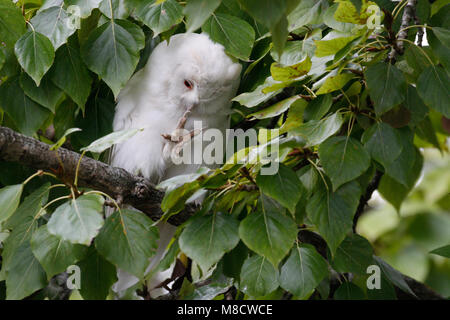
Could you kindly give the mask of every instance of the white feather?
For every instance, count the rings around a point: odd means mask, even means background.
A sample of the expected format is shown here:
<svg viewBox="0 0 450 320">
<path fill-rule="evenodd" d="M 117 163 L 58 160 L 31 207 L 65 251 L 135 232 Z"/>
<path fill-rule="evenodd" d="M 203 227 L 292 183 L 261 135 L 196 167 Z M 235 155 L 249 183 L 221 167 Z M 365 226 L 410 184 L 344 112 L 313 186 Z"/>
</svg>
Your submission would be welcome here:
<svg viewBox="0 0 450 320">
<path fill-rule="evenodd" d="M 168 43 L 163 41 L 153 51 L 145 67 L 134 75 L 119 95 L 113 125 L 115 131 L 133 128 L 143 128 L 145 129 L 125 142 L 115 146 L 112 155 L 111 164 L 125 169 L 135 174 L 140 174 L 156 183 L 179 174 L 193 173 L 200 165 L 184 164 L 176 166 L 162 154 L 166 141 L 160 134 L 170 134 L 175 130 L 178 122 L 188 108 L 193 107 L 185 126 L 188 131 L 192 130 L 194 121 L 202 121 L 202 128 L 217 128 L 225 134 L 225 129 L 229 126 L 230 100 L 235 94 L 239 84 L 240 64 L 234 62 L 225 54 L 223 46 L 212 42 L 206 34 L 175 34 Z M 174 233 L 175 228 L 162 225 L 160 247 L 157 256 L 152 259 L 151 267 L 157 265 Z M 115 287 L 115 291 L 122 291 L 136 283 L 138 279 L 131 276 L 127 278 L 121 270 L 119 280 Z M 161 275 L 157 275 L 150 283 L 162 282 Z M 193 84 L 192 89 L 185 86 L 185 79 Z"/>
</svg>

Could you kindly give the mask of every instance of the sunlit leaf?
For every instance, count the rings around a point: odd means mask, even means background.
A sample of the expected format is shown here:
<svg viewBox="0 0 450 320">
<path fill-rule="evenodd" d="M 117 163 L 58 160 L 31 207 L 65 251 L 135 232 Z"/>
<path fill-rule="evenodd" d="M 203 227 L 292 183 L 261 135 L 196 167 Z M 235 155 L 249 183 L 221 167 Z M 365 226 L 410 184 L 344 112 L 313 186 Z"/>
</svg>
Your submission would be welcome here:
<svg viewBox="0 0 450 320">
<path fill-rule="evenodd" d="M 121 143 L 129 139 L 135 135 L 139 132 L 145 129 L 124 129 L 126 130 L 116 131 L 111 133 L 93 142 L 88 146 L 81 149 L 81 151 L 89 152 L 100 153 L 108 149 L 115 144 Z"/>
<path fill-rule="evenodd" d="M 98 233 L 104 222 L 102 215 L 104 199 L 100 195 L 90 194 L 88 195 L 82 195 L 76 199 L 72 199 L 56 208 L 49 220 L 47 225 L 49 233 L 74 244 L 80 244 L 89 245 L 91 241 Z"/>
</svg>

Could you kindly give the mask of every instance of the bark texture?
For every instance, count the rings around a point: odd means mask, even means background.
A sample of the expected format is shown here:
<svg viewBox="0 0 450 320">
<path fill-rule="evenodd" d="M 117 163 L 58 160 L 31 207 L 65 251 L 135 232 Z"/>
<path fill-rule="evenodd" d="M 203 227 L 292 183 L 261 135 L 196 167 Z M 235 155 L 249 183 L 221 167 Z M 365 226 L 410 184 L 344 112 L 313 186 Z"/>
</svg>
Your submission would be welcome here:
<svg viewBox="0 0 450 320">
<path fill-rule="evenodd" d="M 133 175 L 125 170 L 120 168 L 110 166 L 104 163 L 85 156 L 81 161 L 78 176 L 78 186 L 91 188 L 105 193 L 116 199 L 120 199 L 122 203 L 130 205 L 146 214 L 153 220 L 158 220 L 163 214 L 160 205 L 165 193 L 156 189 L 151 182 L 143 177 Z M 52 152 L 49 145 L 32 138 L 23 135 L 5 127 L 0 127 L 0 160 L 15 162 L 39 170 L 43 170 L 55 174 L 60 180 L 69 185 L 73 183 L 80 154 L 63 148 Z M 185 210 L 169 219 L 172 224 L 178 225 L 186 221 L 193 213 L 195 209 L 193 206 L 187 206 Z"/>
</svg>

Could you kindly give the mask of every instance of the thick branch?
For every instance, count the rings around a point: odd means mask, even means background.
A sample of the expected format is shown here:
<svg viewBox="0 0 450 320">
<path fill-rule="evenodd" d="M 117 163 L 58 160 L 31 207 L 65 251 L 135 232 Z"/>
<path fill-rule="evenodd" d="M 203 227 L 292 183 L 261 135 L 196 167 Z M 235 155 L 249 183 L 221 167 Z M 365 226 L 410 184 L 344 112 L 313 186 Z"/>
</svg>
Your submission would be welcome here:
<svg viewBox="0 0 450 320">
<path fill-rule="evenodd" d="M 361 197 L 354 217 L 353 222 L 353 232 L 356 232 L 356 229 L 357 223 L 361 215 L 364 213 L 366 206 L 368 202 L 371 198 L 374 191 L 377 190 L 382 177 L 383 173 L 377 170 L 374 177 L 368 185 L 365 192 Z"/>
<path fill-rule="evenodd" d="M 123 169 L 111 166 L 84 156 L 80 164 L 78 183 L 79 187 L 86 187 L 101 191 L 116 199 L 121 198 L 124 204 L 128 204 L 148 215 L 152 220 L 158 220 L 163 213 L 159 205 L 165 193 L 159 190 L 147 179 L 133 175 Z M 80 154 L 63 148 L 54 151 L 50 151 L 50 146 L 35 139 L 25 136 L 5 127 L 0 127 L 0 160 L 16 162 L 29 167 L 54 173 L 64 182 L 69 184 L 73 182 Z M 170 218 L 169 222 L 175 225 L 179 225 L 185 221 L 194 213 L 195 207 L 187 206 L 185 210 Z"/>
<path fill-rule="evenodd" d="M 396 54 L 403 54 L 404 50 L 404 42 L 403 40 L 407 38 L 408 34 L 408 30 L 407 28 L 413 19 L 414 21 L 417 2 L 417 0 L 408 0 L 408 2 L 404 9 L 401 22 L 400 31 L 397 38 L 396 45 L 389 54 L 389 60 L 394 61 Z"/>
</svg>

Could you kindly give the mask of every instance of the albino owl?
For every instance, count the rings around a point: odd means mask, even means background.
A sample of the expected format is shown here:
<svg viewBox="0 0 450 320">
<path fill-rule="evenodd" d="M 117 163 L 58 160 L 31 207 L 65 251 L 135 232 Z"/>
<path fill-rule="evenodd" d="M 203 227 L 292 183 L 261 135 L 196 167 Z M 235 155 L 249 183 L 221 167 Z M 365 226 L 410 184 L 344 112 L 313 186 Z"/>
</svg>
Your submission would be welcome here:
<svg viewBox="0 0 450 320">
<path fill-rule="evenodd" d="M 141 175 L 156 183 L 177 175 L 195 172 L 201 164 L 185 164 L 175 165 L 167 154 L 177 144 L 162 136 L 172 134 L 179 125 L 182 118 L 186 115 L 185 130 L 192 131 L 194 121 L 202 121 L 202 128 L 215 128 L 221 130 L 225 137 L 225 131 L 228 127 L 231 102 L 238 88 L 241 65 L 232 61 L 224 52 L 224 47 L 211 41 L 207 34 L 175 34 L 168 42 L 162 42 L 153 51 L 145 67 L 133 76 L 119 95 L 113 125 L 114 131 L 135 128 L 145 128 L 125 142 L 115 146 L 111 160 L 113 166 L 121 167 L 132 173 Z M 148 272 L 160 261 L 176 227 L 166 224 L 159 224 L 160 236 L 159 247 L 156 254 L 151 260 Z M 119 270 L 119 280 L 114 289 L 117 293 L 137 283 L 138 279 Z M 150 282 L 149 289 L 157 285 L 170 276 L 170 270 L 164 273 L 156 275 Z"/>
</svg>

